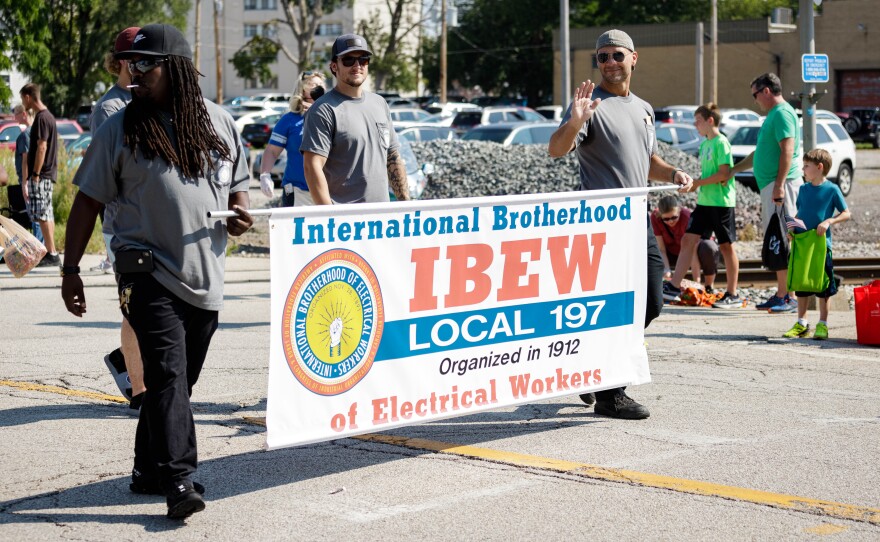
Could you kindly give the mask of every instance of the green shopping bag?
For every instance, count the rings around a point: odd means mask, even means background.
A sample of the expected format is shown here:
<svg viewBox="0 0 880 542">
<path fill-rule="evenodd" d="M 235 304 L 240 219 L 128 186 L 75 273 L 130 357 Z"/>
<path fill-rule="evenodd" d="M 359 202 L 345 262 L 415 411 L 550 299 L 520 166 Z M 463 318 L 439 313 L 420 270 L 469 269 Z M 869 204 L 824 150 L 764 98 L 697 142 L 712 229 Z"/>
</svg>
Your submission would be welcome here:
<svg viewBox="0 0 880 542">
<path fill-rule="evenodd" d="M 822 293 L 829 287 L 829 278 L 825 272 L 825 262 L 828 249 L 826 237 L 817 235 L 815 229 L 793 234 L 789 257 L 787 287 L 789 292 L 799 292 Z"/>
</svg>

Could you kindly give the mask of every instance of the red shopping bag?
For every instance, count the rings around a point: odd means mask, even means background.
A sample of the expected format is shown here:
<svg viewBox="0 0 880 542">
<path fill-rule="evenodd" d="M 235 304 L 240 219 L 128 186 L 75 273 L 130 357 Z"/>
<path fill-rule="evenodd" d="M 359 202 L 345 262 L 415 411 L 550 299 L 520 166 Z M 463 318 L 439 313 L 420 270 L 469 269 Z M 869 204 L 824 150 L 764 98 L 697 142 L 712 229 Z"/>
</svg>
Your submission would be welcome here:
<svg viewBox="0 0 880 542">
<path fill-rule="evenodd" d="M 880 345 L 880 280 L 875 280 L 870 284 L 860 287 L 855 287 L 854 292 L 857 335 L 858 344 L 869 345 Z"/>
</svg>

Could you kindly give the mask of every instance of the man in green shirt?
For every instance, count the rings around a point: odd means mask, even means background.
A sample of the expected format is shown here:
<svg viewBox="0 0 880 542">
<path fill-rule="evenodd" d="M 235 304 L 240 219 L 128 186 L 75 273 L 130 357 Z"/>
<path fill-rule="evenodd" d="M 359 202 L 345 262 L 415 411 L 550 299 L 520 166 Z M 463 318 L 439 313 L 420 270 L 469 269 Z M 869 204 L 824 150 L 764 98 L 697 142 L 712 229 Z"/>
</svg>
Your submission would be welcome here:
<svg viewBox="0 0 880 542">
<path fill-rule="evenodd" d="M 797 115 L 792 107 L 783 99 L 780 79 L 775 73 L 765 73 L 751 82 L 751 92 L 758 106 L 768 113 L 759 133 L 755 151 L 734 166 L 732 173 L 738 173 L 752 168 L 761 194 L 762 208 L 762 232 L 766 232 L 772 216 L 782 206 L 786 215 L 795 216 L 797 196 L 802 182 L 797 158 L 800 148 L 800 129 Z M 777 270 L 777 293 L 765 302 L 757 305 L 757 309 L 775 312 L 794 312 L 798 303 L 789 296 L 787 289 L 787 269 Z"/>
</svg>

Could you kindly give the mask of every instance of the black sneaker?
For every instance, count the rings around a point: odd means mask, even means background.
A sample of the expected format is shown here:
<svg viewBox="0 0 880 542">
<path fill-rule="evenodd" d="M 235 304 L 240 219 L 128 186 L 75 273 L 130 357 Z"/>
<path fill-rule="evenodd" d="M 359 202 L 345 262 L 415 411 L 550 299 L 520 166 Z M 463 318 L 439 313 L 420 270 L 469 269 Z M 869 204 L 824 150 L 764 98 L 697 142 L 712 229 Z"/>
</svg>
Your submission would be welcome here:
<svg viewBox="0 0 880 542">
<path fill-rule="evenodd" d="M 162 489 L 160 484 L 157 479 L 141 474 L 136 469 L 132 473 L 131 482 L 129 486 L 130 491 L 137 494 L 148 495 L 156 495 L 163 496 L 166 494 Z M 205 487 L 201 484 L 197 482 L 192 482 L 193 489 L 201 495 L 205 495 Z"/>
<path fill-rule="evenodd" d="M 121 350 L 117 348 L 109 354 L 104 356 L 104 361 L 113 378 L 115 383 L 122 394 L 128 400 L 132 401 L 132 389 L 129 377 L 125 364 L 125 360 Z"/>
<path fill-rule="evenodd" d="M 662 293 L 664 301 L 671 302 L 680 302 L 681 289 L 677 288 L 667 281 L 664 281 L 662 285 Z"/>
<path fill-rule="evenodd" d="M 594 393 L 585 393 L 587 394 L 582 394 L 579 396 L 582 401 L 588 406 L 592 405 L 596 402 L 596 398 Z"/>
<path fill-rule="evenodd" d="M 59 254 L 51 254 L 47 253 L 36 266 L 37 267 L 61 266 L 61 259 Z"/>
<path fill-rule="evenodd" d="M 651 415 L 648 409 L 635 401 L 623 392 L 619 392 L 611 401 L 597 401 L 594 408 L 595 413 L 601 415 L 615 418 L 635 420 L 648 418 Z"/>
<path fill-rule="evenodd" d="M 183 519 L 188 517 L 195 513 L 205 509 L 205 503 L 202 497 L 194 487 L 194 484 L 188 480 L 181 480 L 166 490 L 166 501 L 168 509 L 167 514 L 167 518 Z"/>
</svg>

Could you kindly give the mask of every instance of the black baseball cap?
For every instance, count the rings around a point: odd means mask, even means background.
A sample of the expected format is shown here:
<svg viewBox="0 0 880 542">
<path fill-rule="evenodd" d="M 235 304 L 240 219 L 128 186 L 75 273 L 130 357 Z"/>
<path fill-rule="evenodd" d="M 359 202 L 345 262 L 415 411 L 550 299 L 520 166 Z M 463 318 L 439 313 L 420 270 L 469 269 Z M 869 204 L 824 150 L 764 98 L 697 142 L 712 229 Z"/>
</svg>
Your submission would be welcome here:
<svg viewBox="0 0 880 542">
<path fill-rule="evenodd" d="M 176 27 L 166 24 L 150 24 L 141 28 L 134 37 L 130 49 L 116 54 L 116 59 L 129 59 L 137 55 L 154 56 L 180 56 L 192 60 L 193 56 L 191 48 L 183 34 Z"/>
<path fill-rule="evenodd" d="M 366 39 L 361 36 L 354 34 L 345 34 L 336 38 L 332 48 L 332 58 L 335 58 L 351 52 L 360 51 L 365 52 L 372 55 L 372 51 L 368 48 Z"/>
</svg>

